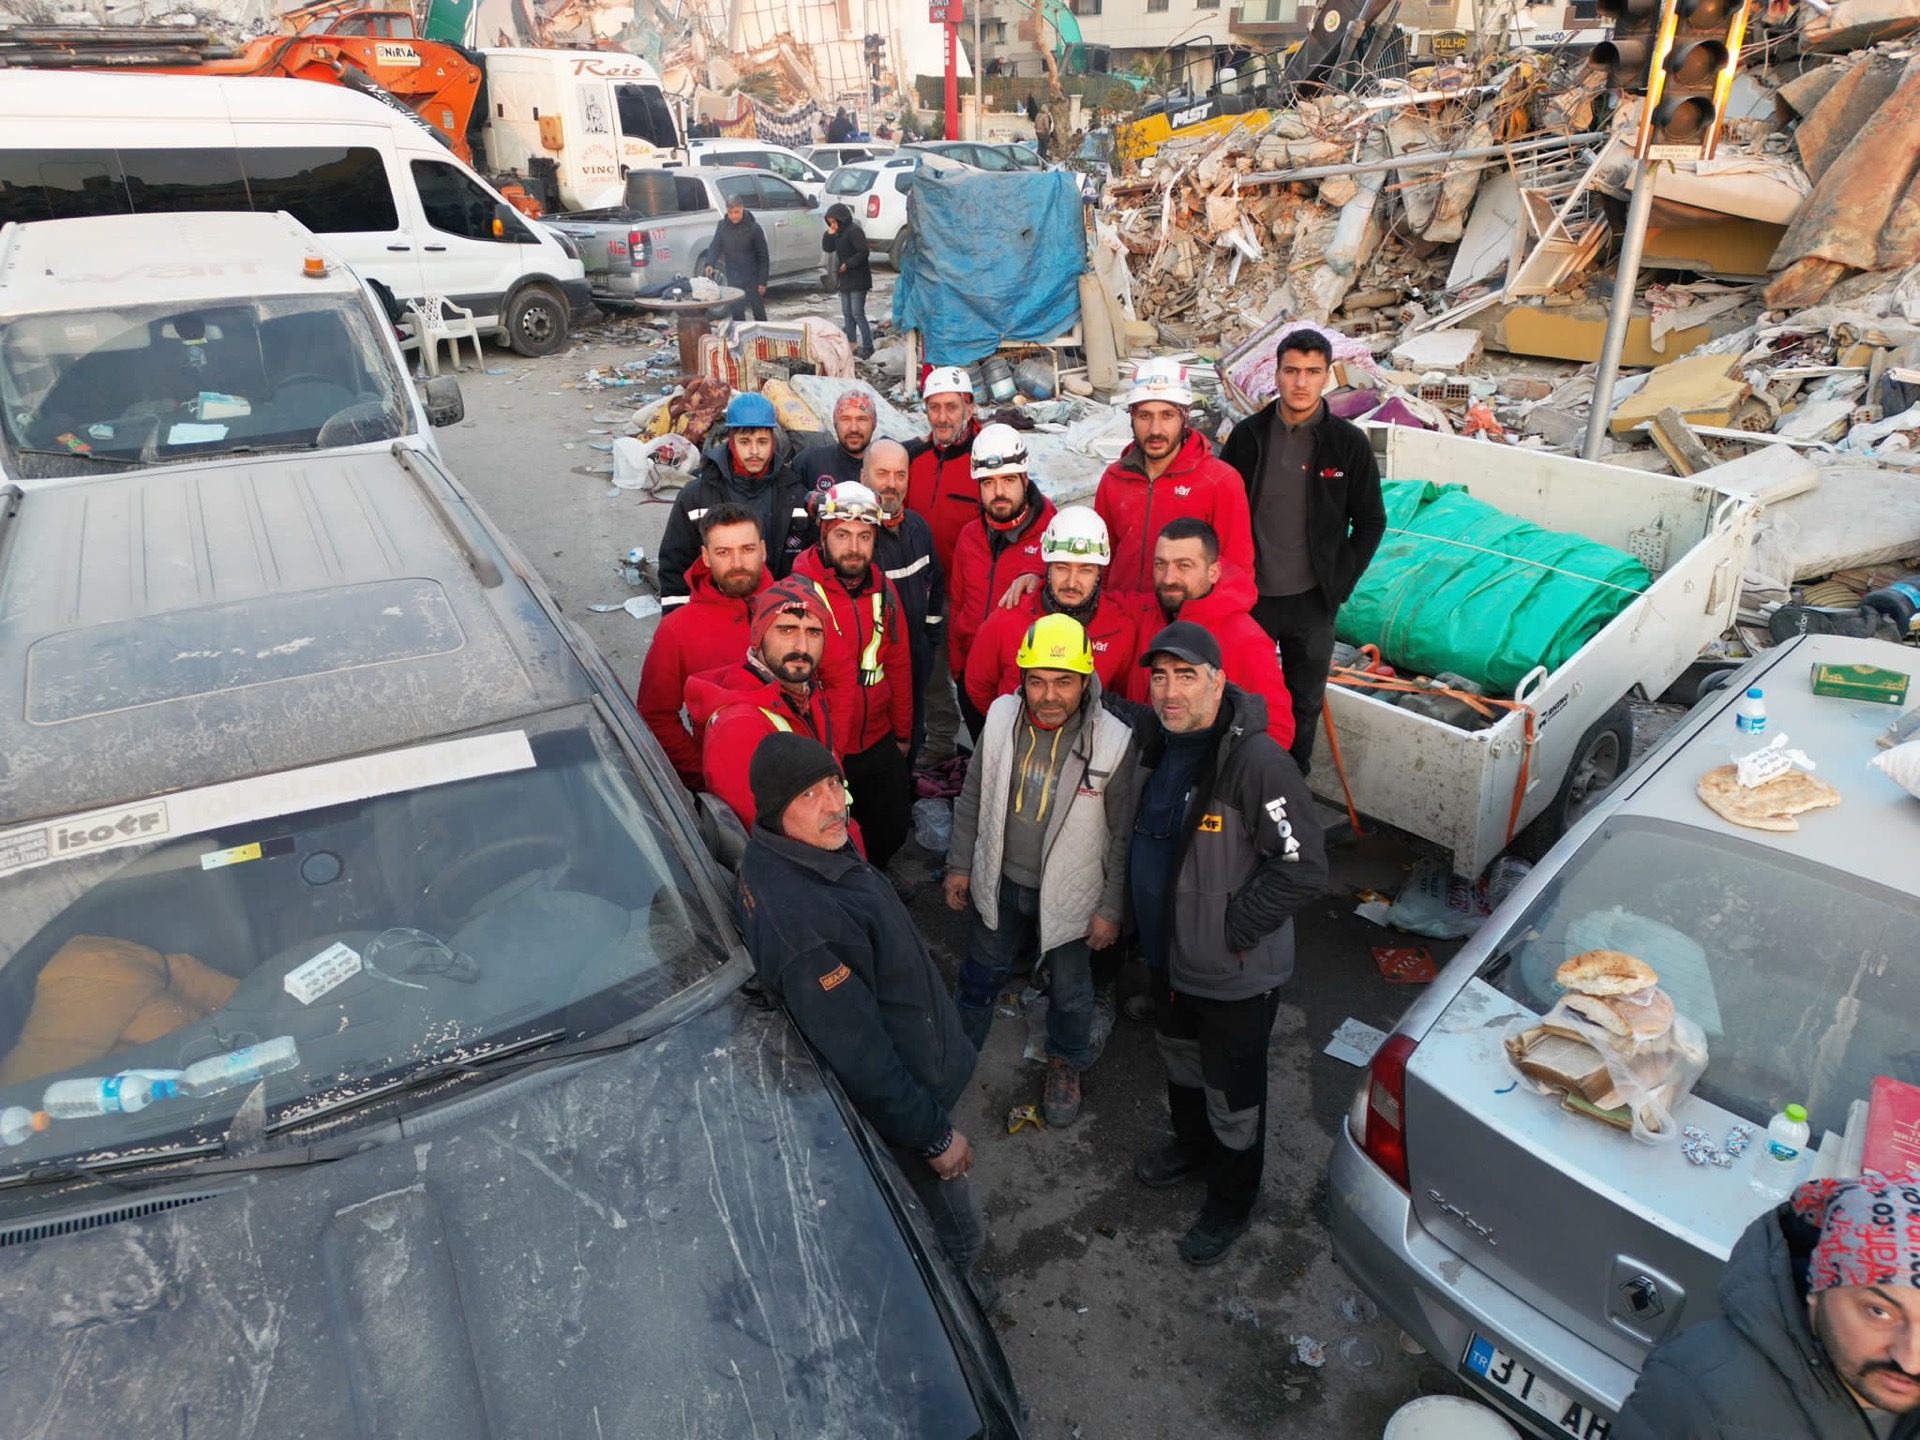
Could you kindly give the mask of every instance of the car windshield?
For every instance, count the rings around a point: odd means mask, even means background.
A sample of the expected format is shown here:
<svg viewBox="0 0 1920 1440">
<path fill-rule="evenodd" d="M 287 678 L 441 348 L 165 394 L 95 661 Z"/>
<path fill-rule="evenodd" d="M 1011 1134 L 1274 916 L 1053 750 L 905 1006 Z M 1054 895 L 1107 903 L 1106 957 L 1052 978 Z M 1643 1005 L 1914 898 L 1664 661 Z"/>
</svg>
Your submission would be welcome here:
<svg viewBox="0 0 1920 1440">
<path fill-rule="evenodd" d="M 19 316 L 0 322 L 0 427 L 18 475 L 66 475 L 103 463 L 155 464 L 266 449 L 309 449 L 393 439 L 412 423 L 401 383 L 365 307 L 336 294 L 198 303 L 167 303 Z"/>
<path fill-rule="evenodd" d="M 270 1131 L 431 1064 L 546 1037 L 595 1035 L 631 1020 L 714 973 L 728 959 L 727 941 L 611 732 L 590 707 L 574 707 L 510 728 L 162 798 L 0 833 L 0 1117 L 51 1116 L 24 1140 L 18 1123 L 0 1131 L 0 1179 L 52 1160 L 97 1160 L 220 1140 L 261 1074 Z M 114 1112 L 97 1101 L 107 1080 L 120 1100 L 140 1085 L 153 1089 L 151 1103 Z"/>
<path fill-rule="evenodd" d="M 832 194 L 857 194 L 864 193 L 872 188 L 875 178 L 873 172 L 857 169 L 843 168 L 834 172 L 826 183 L 825 190 Z"/>
<path fill-rule="evenodd" d="M 1910 1020 L 1920 1003 L 1920 900 L 1891 892 L 1814 862 L 1788 863 L 1778 853 L 1721 836 L 1641 819 L 1620 819 L 1595 836 L 1560 870 L 1481 973 L 1483 979 L 1542 1014 L 1561 994 L 1551 977 L 1569 956 L 1591 949 L 1625 950 L 1652 966 L 1679 1013 L 1698 1023 L 1705 1034 L 1711 1061 L 1695 1091 L 1715 1103 L 1760 1123 L 1789 1102 L 1805 1103 L 1815 1130 L 1845 1131 L 1851 1101 L 1866 1099 L 1878 1074 L 1920 1084 L 1920 1054 Z"/>
</svg>

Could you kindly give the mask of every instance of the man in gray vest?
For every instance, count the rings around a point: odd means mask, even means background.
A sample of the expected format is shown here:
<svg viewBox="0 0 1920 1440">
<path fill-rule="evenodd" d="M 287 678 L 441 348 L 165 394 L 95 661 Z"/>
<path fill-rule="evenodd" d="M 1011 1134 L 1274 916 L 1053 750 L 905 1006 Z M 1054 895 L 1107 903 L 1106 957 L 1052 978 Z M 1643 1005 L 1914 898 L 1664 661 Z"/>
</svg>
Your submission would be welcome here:
<svg viewBox="0 0 1920 1440">
<path fill-rule="evenodd" d="M 983 1048 L 1001 989 L 1016 960 L 1036 953 L 1047 978 L 1047 1065 L 1042 1114 L 1049 1126 L 1071 1125 L 1081 1107 L 1081 1073 L 1094 1062 L 1092 951 L 1113 945 L 1124 914 L 1127 848 L 1133 823 L 1134 749 L 1131 727 L 1103 708 L 1091 645 L 1082 624 L 1068 615 L 1052 614 L 1034 620 L 1017 653 L 1022 690 L 996 699 L 989 710 L 954 816 L 944 889 L 950 908 L 976 911 L 968 951 L 957 976 L 956 998 L 963 1030 Z"/>
</svg>

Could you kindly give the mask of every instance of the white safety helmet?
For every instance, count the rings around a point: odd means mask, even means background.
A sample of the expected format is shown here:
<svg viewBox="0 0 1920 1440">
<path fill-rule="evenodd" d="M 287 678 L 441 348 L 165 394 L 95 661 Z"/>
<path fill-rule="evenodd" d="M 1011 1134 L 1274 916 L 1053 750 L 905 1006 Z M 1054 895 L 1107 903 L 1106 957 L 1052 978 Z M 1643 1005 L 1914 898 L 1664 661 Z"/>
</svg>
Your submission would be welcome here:
<svg viewBox="0 0 1920 1440">
<path fill-rule="evenodd" d="M 1041 541 L 1041 557 L 1045 563 L 1089 563 L 1105 567 L 1111 561 L 1111 552 L 1108 528 L 1097 512 L 1087 506 L 1069 506 L 1059 510 L 1043 534 Z"/>
<path fill-rule="evenodd" d="M 856 481 L 843 481 L 832 486 L 820 499 L 816 517 L 822 532 L 835 523 L 854 522 L 864 523 L 878 528 L 883 522 L 878 496 L 868 486 Z"/>
<path fill-rule="evenodd" d="M 971 474 L 976 481 L 993 476 L 1027 472 L 1029 467 L 1028 450 L 1020 432 L 1003 423 L 993 423 L 982 428 L 974 440 L 971 449 Z"/>
<path fill-rule="evenodd" d="M 971 378 L 962 367 L 946 366 L 933 369 L 928 375 L 922 387 L 922 399 L 944 394 L 959 394 L 971 401 L 974 397 L 975 392 Z"/>
<path fill-rule="evenodd" d="M 1151 359 L 1143 362 L 1137 367 L 1125 401 L 1128 409 L 1140 403 L 1155 401 L 1168 403 L 1184 409 L 1192 407 L 1194 396 L 1187 368 L 1178 361 L 1167 359 Z"/>
</svg>

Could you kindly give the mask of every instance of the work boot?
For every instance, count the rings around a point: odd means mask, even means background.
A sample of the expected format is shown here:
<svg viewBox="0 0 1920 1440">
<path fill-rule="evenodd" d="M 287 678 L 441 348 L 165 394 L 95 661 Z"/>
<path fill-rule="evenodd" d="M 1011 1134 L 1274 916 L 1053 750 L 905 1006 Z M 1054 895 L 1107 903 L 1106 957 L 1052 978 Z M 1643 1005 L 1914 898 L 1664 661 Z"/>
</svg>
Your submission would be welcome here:
<svg viewBox="0 0 1920 1440">
<path fill-rule="evenodd" d="M 1046 1125 L 1051 1128 L 1064 1128 L 1077 1120 L 1082 1098 L 1082 1087 L 1079 1073 L 1063 1058 L 1054 1055 L 1048 1061 L 1042 1096 L 1042 1114 Z"/>
<path fill-rule="evenodd" d="M 1232 1220 L 1213 1218 L 1204 1211 L 1177 1244 L 1182 1259 L 1194 1267 L 1206 1267 L 1217 1263 L 1225 1258 L 1233 1243 L 1250 1225 L 1250 1216 Z"/>
<path fill-rule="evenodd" d="M 1208 1168 L 1205 1154 L 1196 1154 L 1176 1140 L 1169 1140 L 1152 1150 L 1139 1154 L 1134 1161 L 1134 1173 L 1139 1181 L 1151 1188 L 1161 1189 L 1171 1188 L 1188 1178 L 1202 1174 Z"/>
</svg>

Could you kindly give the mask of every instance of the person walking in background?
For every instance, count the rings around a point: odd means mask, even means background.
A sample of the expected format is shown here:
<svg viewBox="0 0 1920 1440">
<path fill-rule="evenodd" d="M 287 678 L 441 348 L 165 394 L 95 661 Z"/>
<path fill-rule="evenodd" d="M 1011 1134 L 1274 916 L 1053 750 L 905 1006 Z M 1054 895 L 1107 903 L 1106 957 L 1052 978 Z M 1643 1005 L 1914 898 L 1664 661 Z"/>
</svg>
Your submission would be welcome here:
<svg viewBox="0 0 1920 1440">
<path fill-rule="evenodd" d="M 1143 736 L 1129 874 L 1130 898 L 1143 952 L 1161 990 L 1155 1039 L 1166 1067 L 1172 1141 L 1135 1159 L 1135 1176 L 1151 1188 L 1169 1188 L 1192 1176 L 1204 1177 L 1207 1193 L 1197 1218 L 1178 1244 L 1182 1259 L 1199 1267 L 1219 1262 L 1250 1223 L 1262 1176 L 1267 1124 L 1268 1051 L 1282 987 L 1294 971 L 1292 914 L 1325 890 L 1328 868 L 1314 804 L 1296 765 L 1266 731 L 1265 701 L 1228 682 L 1214 636 L 1196 624 L 1176 621 L 1147 641 L 1140 665 L 1150 674 L 1151 707 L 1158 722 Z"/>
<path fill-rule="evenodd" d="M 744 319 L 750 307 L 754 320 L 765 321 L 767 317 L 765 298 L 770 270 L 769 250 L 765 232 L 740 199 L 729 198 L 725 214 L 708 246 L 695 262 L 706 276 L 724 274 L 727 284 L 744 290 L 744 297 L 731 305 L 730 314 L 734 320 Z"/>
<path fill-rule="evenodd" d="M 1036 105 L 1030 96 L 1029 102 L 1030 110 L 1029 117 L 1034 129 L 1037 152 L 1043 160 L 1051 160 L 1052 145 L 1054 134 L 1054 118 L 1047 108 Z"/>
<path fill-rule="evenodd" d="M 710 509 L 731 503 L 750 511 L 759 526 L 765 548 L 765 567 L 777 579 L 788 574 L 797 556 L 813 543 L 813 523 L 807 505 L 807 488 L 792 469 L 787 445 L 771 401 L 759 393 L 735 393 L 726 409 L 724 434 L 706 447 L 697 477 L 675 495 L 658 552 L 662 605 L 669 610 L 688 602 L 687 572 L 700 553 L 699 523 Z"/>
<path fill-rule="evenodd" d="M 1101 690 L 1087 633 L 1078 621 L 1057 613 L 1031 621 L 1018 653 L 1022 690 L 993 701 L 955 810 L 944 889 L 949 908 L 975 911 L 968 949 L 954 992 L 964 1029 L 978 1049 L 985 1045 L 1002 988 L 1016 961 L 1035 960 L 1036 983 L 1045 974 L 1048 1061 L 1042 1099 L 1044 1121 L 1055 1128 L 1073 1123 L 1080 1111 L 1083 1074 L 1095 1060 L 1092 952 L 1113 946 L 1123 921 L 1127 855 L 1134 806 L 1132 726 L 1100 705 Z"/>
<path fill-rule="evenodd" d="M 838 482 L 862 480 L 866 454 L 874 433 L 876 414 L 873 398 L 863 390 L 848 390 L 841 395 L 832 412 L 833 438 L 818 441 L 802 450 L 793 463 L 796 474 L 812 491 L 825 491 Z"/>
<path fill-rule="evenodd" d="M 1258 599 L 1251 613 L 1278 645 L 1296 720 L 1291 752 L 1302 774 L 1309 770 L 1330 669 L 1337 614 L 1370 564 L 1387 527 L 1378 468 L 1368 437 L 1356 425 L 1331 414 L 1322 397 L 1332 375 L 1332 345 L 1322 332 L 1302 327 L 1282 337 L 1277 346 L 1275 401 L 1233 427 L 1221 456 L 1242 477 L 1252 514 Z"/>
<path fill-rule="evenodd" d="M 830 616 L 823 669 L 835 735 L 839 737 L 855 812 L 872 863 L 883 870 L 908 836 L 913 787 L 907 761 L 912 729 L 911 655 L 907 619 L 896 589 L 874 562 L 876 538 L 882 522 L 878 499 L 864 484 L 842 483 L 826 493 L 818 506 L 820 541 L 796 562 L 794 575 L 812 583 L 827 605 Z"/>
<path fill-rule="evenodd" d="M 878 498 L 882 524 L 876 537 L 875 562 L 896 588 L 906 616 L 910 645 L 914 716 L 909 762 L 913 764 L 925 744 L 928 693 L 936 656 L 943 651 L 947 603 L 945 574 L 933 552 L 932 531 L 923 517 L 907 507 L 909 460 L 905 446 L 892 439 L 875 440 L 866 451 L 862 479 Z"/>
<path fill-rule="evenodd" d="M 822 249 L 828 254 L 827 264 L 834 272 L 842 309 L 842 329 L 860 358 L 870 358 L 874 350 L 872 329 L 865 309 L 872 286 L 869 245 L 866 234 L 854 219 L 851 209 L 845 203 L 834 203 L 825 212 L 825 233 L 822 237 Z"/>
<path fill-rule="evenodd" d="M 739 873 L 738 896 L 745 937 L 760 983 L 784 1007 L 856 1108 L 885 1141 L 924 1207 L 951 1262 L 968 1278 L 983 1305 L 991 1308 L 994 1286 L 974 1269 L 987 1239 L 984 1216 L 969 1179 L 974 1151 L 951 1117 L 972 1076 L 977 1056 L 913 918 L 877 867 L 863 862 L 848 839 L 846 784 L 840 767 L 826 748 L 803 735 L 774 733 L 761 741 L 749 766 L 756 815 Z"/>
<path fill-rule="evenodd" d="M 658 623 L 644 660 L 636 698 L 639 713 L 666 753 L 682 783 L 692 790 L 702 788 L 701 736 L 697 723 L 691 731 L 680 719 L 690 676 L 712 667 L 717 658 L 742 654 L 757 637 L 752 634 L 754 599 L 773 582 L 765 567 L 765 550 L 757 517 L 742 505 L 726 503 L 707 510 L 699 522 L 701 552 L 686 572 L 687 602 L 665 613 Z"/>
</svg>

